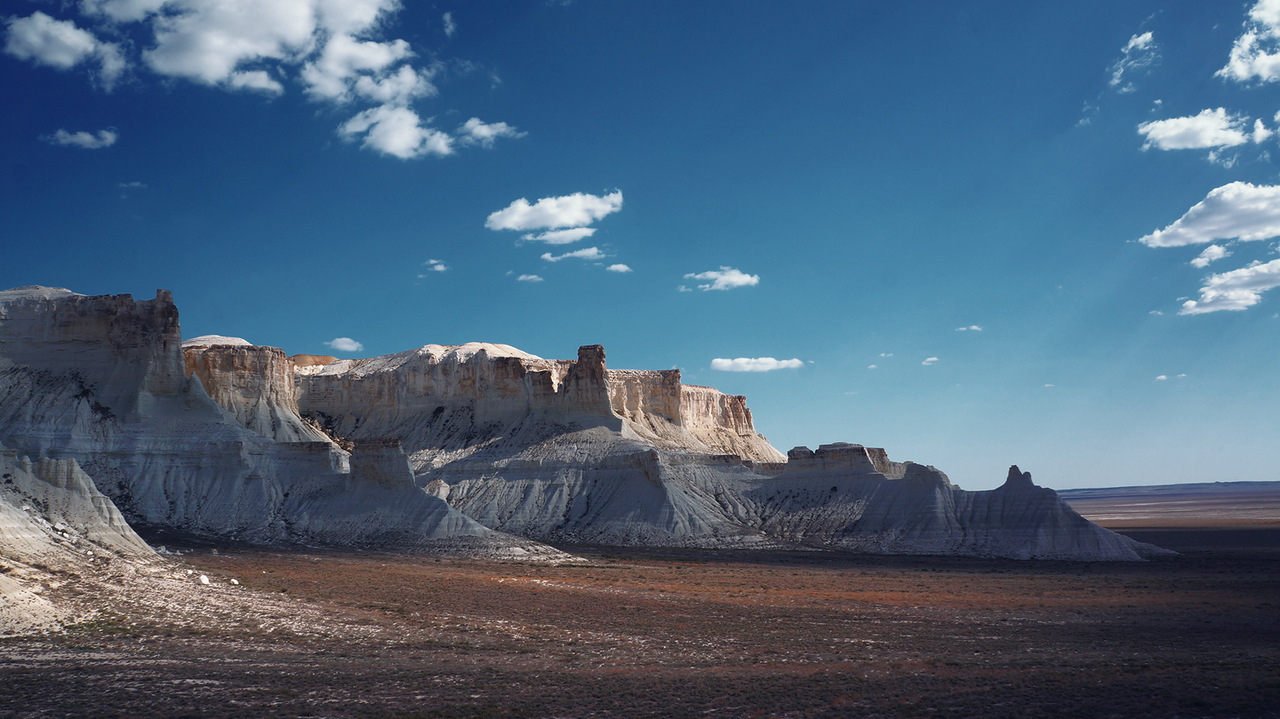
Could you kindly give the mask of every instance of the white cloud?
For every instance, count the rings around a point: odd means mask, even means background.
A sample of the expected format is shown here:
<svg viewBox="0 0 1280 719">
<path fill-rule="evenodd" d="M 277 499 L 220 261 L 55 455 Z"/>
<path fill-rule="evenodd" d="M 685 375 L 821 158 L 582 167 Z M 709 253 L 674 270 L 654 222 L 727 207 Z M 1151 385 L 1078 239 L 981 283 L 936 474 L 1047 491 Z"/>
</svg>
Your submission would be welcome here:
<svg viewBox="0 0 1280 719">
<path fill-rule="evenodd" d="M 443 29 L 446 36 L 450 38 L 454 35 L 457 29 L 457 26 L 452 12 L 445 12 L 442 17 Z"/>
<path fill-rule="evenodd" d="M 230 89 L 258 91 L 273 95 L 278 95 L 284 93 L 284 87 L 265 71 L 259 70 L 239 72 L 233 73 L 227 80 Z"/>
<path fill-rule="evenodd" d="M 6 23 L 8 28 L 4 52 L 15 57 L 62 70 L 67 70 L 91 59 L 97 59 L 99 64 L 98 77 L 104 90 L 110 91 L 126 68 L 126 63 L 118 45 L 100 41 L 91 33 L 76 26 L 75 22 L 57 20 L 42 12 L 37 11 L 25 18 L 10 18 Z"/>
<path fill-rule="evenodd" d="M 1218 311 L 1237 311 L 1246 309 L 1261 301 L 1261 293 L 1280 286 L 1280 259 L 1265 263 L 1255 262 L 1246 267 L 1224 273 L 1211 275 L 1205 279 L 1199 299 L 1185 301 L 1179 314 L 1183 315 L 1202 314 Z"/>
<path fill-rule="evenodd" d="M 591 236 L 596 232 L 596 228 L 581 227 L 561 230 L 551 230 L 536 234 L 531 233 L 523 235 L 521 239 L 527 241 L 538 241 L 553 245 L 569 244 Z"/>
<path fill-rule="evenodd" d="M 1234 42 L 1227 64 L 1214 74 L 1219 77 L 1238 82 L 1247 82 L 1255 78 L 1261 82 L 1271 82 L 1280 79 L 1280 0 L 1260 0 L 1249 11 L 1244 31 Z"/>
<path fill-rule="evenodd" d="M 1163 374 L 1158 376 L 1154 379 L 1157 381 L 1166 381 L 1168 380 L 1168 376 Z"/>
<path fill-rule="evenodd" d="M 517 277 L 517 281 L 526 282 L 540 282 L 544 281 L 542 277 L 538 275 L 534 274 L 522 274 Z"/>
<path fill-rule="evenodd" d="M 621 209 L 623 202 L 623 196 L 620 190 L 601 197 L 584 193 L 577 193 L 565 196 L 543 198 L 531 205 L 526 198 L 520 198 L 501 210 L 490 213 L 484 225 L 493 230 L 514 230 L 523 231 L 583 227 Z"/>
<path fill-rule="evenodd" d="M 939 357 L 927 357 L 922 363 L 922 365 L 927 366 L 931 366 L 939 361 Z"/>
<path fill-rule="evenodd" d="M 404 159 L 409 159 L 430 155 L 450 155 L 453 151 L 449 136 L 435 129 L 423 126 L 416 112 L 408 108 L 389 105 L 384 105 L 361 112 L 339 127 L 339 135 L 350 140 L 363 136 L 363 146 Z"/>
<path fill-rule="evenodd" d="M 78 147 L 84 149 L 100 149 L 114 145 L 118 138 L 118 133 L 111 129 L 100 130 L 96 134 L 84 131 L 69 132 L 64 129 L 59 129 L 52 135 L 40 137 L 44 141 L 57 145 Z"/>
<path fill-rule="evenodd" d="M 143 189 L 148 188 L 146 184 L 139 181 L 132 181 L 130 182 L 126 182 L 118 183 L 118 187 L 121 189 Z"/>
<path fill-rule="evenodd" d="M 613 264 L 606 267 L 607 271 L 619 273 L 628 273 L 633 271 L 628 265 L 619 263 L 620 264 Z"/>
<path fill-rule="evenodd" d="M 893 353 L 880 353 L 880 355 L 879 356 L 883 358 L 892 357 L 894 356 Z"/>
<path fill-rule="evenodd" d="M 1165 150 L 1220 148 L 1246 144 L 1252 137 L 1247 128 L 1248 118 L 1228 113 L 1223 107 L 1214 109 L 1206 109 L 1194 116 L 1173 118 L 1143 123 L 1138 126 L 1137 131 L 1146 137 L 1143 149 L 1155 148 Z"/>
<path fill-rule="evenodd" d="M 362 344 L 348 337 L 338 337 L 330 341 L 324 343 L 335 351 L 344 352 L 361 352 L 364 348 Z"/>
<path fill-rule="evenodd" d="M 971 325 L 969 326 L 965 326 L 957 327 L 955 331 L 971 331 L 980 332 L 984 329 L 980 326 L 976 325 Z"/>
<path fill-rule="evenodd" d="M 1158 58 L 1157 45 L 1153 39 L 1153 33 L 1149 31 L 1142 34 L 1132 36 L 1123 48 L 1121 57 L 1114 62 L 1110 68 L 1111 76 L 1108 84 L 1119 93 L 1129 93 L 1135 90 L 1133 83 L 1126 81 L 1125 75 L 1149 68 Z"/>
<path fill-rule="evenodd" d="M 1256 144 L 1263 142 L 1275 133 L 1266 127 L 1261 119 L 1256 119 L 1254 123 L 1254 127 L 1250 137 L 1251 141 Z"/>
<path fill-rule="evenodd" d="M 558 262 L 565 259 L 573 258 L 587 260 L 599 260 L 604 258 L 605 254 L 601 252 L 598 248 L 593 246 L 593 247 L 586 248 L 554 256 L 549 252 L 541 255 L 542 260 L 548 262 Z"/>
<path fill-rule="evenodd" d="M 1046 388 L 1051 388 L 1055 387 L 1055 385 L 1050 383 L 1047 383 L 1042 386 Z"/>
<path fill-rule="evenodd" d="M 748 275 L 734 268 L 722 265 L 719 270 L 714 270 L 696 273 L 685 274 L 683 278 L 703 281 L 707 284 L 698 284 L 698 288 L 704 291 L 717 290 L 728 290 L 733 288 L 758 285 L 759 275 Z"/>
<path fill-rule="evenodd" d="M 1214 261 L 1231 256 L 1232 253 L 1228 251 L 1220 245 L 1210 245 L 1202 251 L 1200 255 L 1190 261 L 1190 265 L 1199 268 L 1204 268 Z"/>
<path fill-rule="evenodd" d="M 443 261 L 436 259 L 430 259 L 423 263 L 423 265 L 426 269 L 426 271 L 433 272 L 445 272 L 448 268 Z M 427 277 L 423 274 L 418 274 L 419 278 Z"/>
<path fill-rule="evenodd" d="M 428 79 L 428 75 L 434 75 L 434 70 L 420 72 L 405 63 L 396 71 L 377 78 L 368 75 L 360 76 L 356 81 L 354 86 L 356 94 L 369 101 L 395 105 L 406 105 L 417 98 L 434 96 L 438 92 L 436 88 Z"/>
<path fill-rule="evenodd" d="M 872 364 L 868 365 L 867 369 L 876 369 L 879 367 L 875 364 Z"/>
<path fill-rule="evenodd" d="M 211 86 L 233 87 L 232 78 L 244 65 L 272 61 L 291 61 L 311 50 L 317 30 L 317 14 L 311 0 L 274 0 L 270 2 L 201 2 L 197 0 L 175 0 L 165 5 L 165 12 L 154 15 L 151 21 L 155 44 L 143 53 L 143 57 L 152 70 L 165 76 L 180 77 Z"/>
<path fill-rule="evenodd" d="M 1260 186 L 1238 181 L 1214 189 L 1203 200 L 1192 207 L 1180 218 L 1171 225 L 1140 238 L 1139 242 L 1152 247 L 1171 247 L 1209 243 L 1219 240 L 1237 239 L 1241 241 L 1265 240 L 1280 235 L 1280 186 Z"/>
<path fill-rule="evenodd" d="M 352 86 L 358 80 L 373 81 L 369 73 L 381 73 L 393 64 L 412 55 L 409 45 L 403 40 L 386 42 L 361 41 L 349 35 L 335 35 L 327 41 L 317 58 L 302 67 L 301 76 L 307 87 L 306 92 L 314 98 L 331 100 L 337 102 L 346 102 L 352 99 Z M 428 85 L 420 88 L 420 95 L 433 94 L 434 88 Z M 416 80 L 425 83 L 412 69 L 405 65 Z M 365 93 L 373 88 L 366 88 Z"/>
<path fill-rule="evenodd" d="M 504 122 L 486 123 L 473 116 L 459 128 L 457 134 L 458 140 L 464 144 L 476 144 L 488 148 L 493 147 L 495 139 L 503 137 L 520 138 L 527 134 Z"/>
<path fill-rule="evenodd" d="M 802 367 L 804 363 L 797 358 L 778 360 L 771 357 L 764 357 L 760 358 L 738 358 L 732 359 L 716 358 L 711 361 L 711 368 L 715 370 L 737 372 L 762 372 L 783 369 L 793 369 Z"/>
</svg>

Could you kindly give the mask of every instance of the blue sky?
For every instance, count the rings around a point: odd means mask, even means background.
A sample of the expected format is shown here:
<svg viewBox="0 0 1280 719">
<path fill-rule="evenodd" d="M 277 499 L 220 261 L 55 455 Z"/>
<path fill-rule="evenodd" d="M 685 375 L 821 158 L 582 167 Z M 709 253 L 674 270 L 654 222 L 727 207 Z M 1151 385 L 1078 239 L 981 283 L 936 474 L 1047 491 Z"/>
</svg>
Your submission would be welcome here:
<svg viewBox="0 0 1280 719">
<path fill-rule="evenodd" d="M 759 429 L 780 449 L 842 440 L 886 447 L 892 457 L 937 465 L 967 489 L 996 487 L 1012 462 L 1058 488 L 1175 482 L 1280 479 L 1280 370 L 1280 2 L 698 2 L 534 2 L 396 3 L 389 0 L 91 0 L 5 1 L 0 69 L 0 286 L 54 285 L 89 294 L 175 292 L 185 336 L 224 333 L 297 353 L 374 356 L 432 343 L 503 342 L 545 357 L 573 358 L 580 344 L 603 343 L 612 368 L 682 368 L 685 381 L 747 395 Z"/>
</svg>

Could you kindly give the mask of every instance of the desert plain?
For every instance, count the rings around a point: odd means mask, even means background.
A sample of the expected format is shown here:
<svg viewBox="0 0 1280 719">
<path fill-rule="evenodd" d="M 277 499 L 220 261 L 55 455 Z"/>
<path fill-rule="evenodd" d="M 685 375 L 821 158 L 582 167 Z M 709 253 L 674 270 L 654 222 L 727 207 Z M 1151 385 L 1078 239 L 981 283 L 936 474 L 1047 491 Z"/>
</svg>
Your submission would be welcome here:
<svg viewBox="0 0 1280 719">
<path fill-rule="evenodd" d="M 110 605 L 95 618 L 56 634 L 0 641 L 0 717 L 115 716 L 267 717 L 915 716 L 1280 717 L 1280 521 L 1245 511 L 1274 500 L 1275 485 L 1258 485 L 1232 509 L 1211 498 L 1216 526 L 1193 519 L 1173 524 L 1168 505 L 1145 520 L 1127 515 L 1120 530 L 1180 552 L 1177 558 L 1137 562 L 1068 562 L 811 552 L 562 547 L 584 561 L 556 565 L 349 552 L 266 549 L 149 536 L 176 553 L 167 571 L 136 592 L 122 579 Z M 1121 493 L 1108 510 L 1103 493 L 1082 510 L 1087 516 L 1119 511 Z M 49 590 L 75 599 L 77 577 Z M 1178 516 L 1195 519 L 1183 491 Z"/>
</svg>

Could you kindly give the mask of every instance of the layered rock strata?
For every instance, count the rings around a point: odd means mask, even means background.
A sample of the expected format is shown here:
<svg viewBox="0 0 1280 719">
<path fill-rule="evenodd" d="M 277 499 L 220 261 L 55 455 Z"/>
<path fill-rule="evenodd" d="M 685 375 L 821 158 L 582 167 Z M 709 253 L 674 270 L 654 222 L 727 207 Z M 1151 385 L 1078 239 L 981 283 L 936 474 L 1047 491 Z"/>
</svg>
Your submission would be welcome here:
<svg viewBox="0 0 1280 719">
<path fill-rule="evenodd" d="M 372 458 L 354 457 L 302 422 L 294 408 L 288 364 L 280 351 L 233 342 L 192 347 L 192 356 L 184 359 L 177 311 L 168 292 L 160 291 L 154 300 L 136 301 L 127 295 L 87 297 L 67 291 L 34 287 L 0 292 L 0 441 L 33 459 L 72 459 L 130 520 L 196 534 L 266 543 L 282 542 L 468 552 L 497 556 L 563 556 L 547 547 L 492 531 L 415 486 L 402 452 L 399 478 L 384 446 L 374 448 Z M 216 403 L 205 390 L 206 383 L 225 404 Z"/>
</svg>

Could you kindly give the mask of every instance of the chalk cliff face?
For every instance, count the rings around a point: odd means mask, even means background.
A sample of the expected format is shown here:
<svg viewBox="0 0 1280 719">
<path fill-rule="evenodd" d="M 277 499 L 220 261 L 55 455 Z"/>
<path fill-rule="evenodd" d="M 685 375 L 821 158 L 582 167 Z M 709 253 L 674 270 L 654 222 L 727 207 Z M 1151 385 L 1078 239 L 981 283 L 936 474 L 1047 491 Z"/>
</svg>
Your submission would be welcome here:
<svg viewBox="0 0 1280 719">
<path fill-rule="evenodd" d="M 416 487 L 404 461 L 398 482 L 387 479 L 395 469 L 377 458 L 353 457 L 318 432 L 312 436 L 294 411 L 288 364 L 280 352 L 233 342 L 192 348 L 192 379 L 186 376 L 177 312 L 167 291 L 146 302 L 127 296 L 84 297 L 65 290 L 24 288 L 0 293 L 0 442 L 34 459 L 72 459 L 129 519 L 197 534 L 263 542 L 297 542 L 390 548 L 455 550 L 496 555 L 558 555 L 553 549 L 495 533 Z M 206 380 L 226 405 L 213 401 L 203 388 Z M 353 468 L 375 467 L 368 477 Z"/>
<path fill-rule="evenodd" d="M 255 346 L 237 338 L 207 336 L 182 342 L 185 375 L 197 377 L 208 395 L 247 428 L 265 437 L 284 442 L 329 441 L 323 433 L 301 421 L 295 398 L 293 363 L 280 348 Z"/>
<path fill-rule="evenodd" d="M 351 360 L 296 355 L 227 337 L 203 337 L 182 345 L 176 310 L 166 291 L 145 302 L 122 296 L 86 297 L 63 290 L 22 288 L 0 294 L 0 442 L 31 459 L 32 472 L 83 488 L 89 480 L 129 519 L 203 535 L 267 543 L 294 542 L 399 549 L 462 551 L 509 557 L 564 557 L 537 541 L 713 547 L 827 547 L 867 551 L 1074 559 L 1136 559 L 1158 552 L 1092 525 L 1020 472 L 994 492 L 964 492 L 933 467 L 890 460 L 884 450 L 843 443 L 781 455 L 756 432 L 744 398 L 681 383 L 679 371 L 609 370 L 600 345 L 581 346 L 575 360 L 546 360 L 500 344 L 434 345 L 382 357 Z"/>
</svg>

